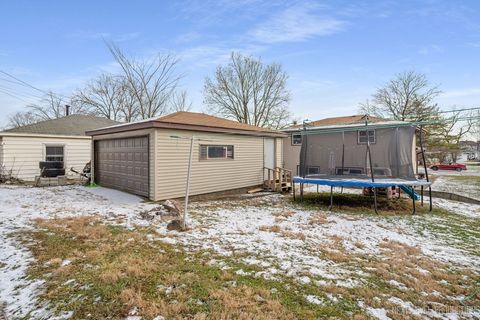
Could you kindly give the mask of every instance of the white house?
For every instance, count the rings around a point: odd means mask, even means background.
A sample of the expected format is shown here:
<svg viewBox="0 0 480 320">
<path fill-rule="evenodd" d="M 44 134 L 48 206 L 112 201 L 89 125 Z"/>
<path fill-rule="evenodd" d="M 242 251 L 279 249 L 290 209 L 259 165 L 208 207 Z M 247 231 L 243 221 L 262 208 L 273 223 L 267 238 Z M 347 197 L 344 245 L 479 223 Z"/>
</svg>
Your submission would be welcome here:
<svg viewBox="0 0 480 320">
<path fill-rule="evenodd" d="M 86 115 L 79 115 L 75 114 L 52 120 L 43 121 L 33 124 L 7 130 L 0 132 L 0 168 L 9 171 L 11 170 L 13 175 L 21 180 L 32 181 L 40 173 L 39 164 L 40 161 L 63 161 L 67 176 L 75 174 L 69 170 L 73 167 L 80 172 L 91 158 L 91 137 L 85 135 L 85 131 L 94 130 L 103 127 L 119 124 L 118 122 L 109 119 Z"/>
</svg>

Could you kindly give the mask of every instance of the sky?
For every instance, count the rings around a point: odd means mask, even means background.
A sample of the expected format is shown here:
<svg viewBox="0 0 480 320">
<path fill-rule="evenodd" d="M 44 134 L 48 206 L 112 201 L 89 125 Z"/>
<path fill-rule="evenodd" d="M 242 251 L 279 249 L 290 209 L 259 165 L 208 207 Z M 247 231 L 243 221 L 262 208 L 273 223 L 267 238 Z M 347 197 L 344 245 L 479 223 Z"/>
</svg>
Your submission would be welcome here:
<svg viewBox="0 0 480 320">
<path fill-rule="evenodd" d="M 375 90 L 397 74 L 409 70 L 424 73 L 433 85 L 438 85 L 442 92 L 436 101 L 442 109 L 480 106 L 480 1 L 470 0 L 337 1 L 260 1 L 256 0 L 150 1 L 105 0 L 101 1 L 48 1 L 0 0 L 0 69 L 45 91 L 49 90 L 66 96 L 103 71 L 114 72 L 118 69 L 104 43 L 105 39 L 116 43 L 131 56 L 143 58 L 151 57 L 158 53 L 176 55 L 179 59 L 178 72 L 184 75 L 180 83 L 193 103 L 193 111 L 205 111 L 202 94 L 205 77 L 213 75 L 217 65 L 226 64 L 232 51 L 259 57 L 266 63 L 280 63 L 289 76 L 288 85 L 291 95 L 290 109 L 297 119 L 315 120 L 327 117 L 357 114 L 359 104 L 369 98 Z M 28 104 L 36 102 L 42 94 L 34 89 L 14 84 L 0 73 L 0 126 L 6 125 L 8 117 Z"/>
</svg>

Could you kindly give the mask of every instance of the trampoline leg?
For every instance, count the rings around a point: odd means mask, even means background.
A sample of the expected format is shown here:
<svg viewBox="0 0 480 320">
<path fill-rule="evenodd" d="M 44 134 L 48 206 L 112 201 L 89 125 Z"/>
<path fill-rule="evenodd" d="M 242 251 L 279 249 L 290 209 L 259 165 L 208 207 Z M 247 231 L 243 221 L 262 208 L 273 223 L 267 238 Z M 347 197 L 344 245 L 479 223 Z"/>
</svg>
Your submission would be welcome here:
<svg viewBox="0 0 480 320">
<path fill-rule="evenodd" d="M 317 183 L 317 193 L 319 193 L 319 185 Z"/>
<path fill-rule="evenodd" d="M 302 182 L 300 185 L 300 198 L 302 202 L 304 199 L 303 195 L 304 191 L 303 188 L 304 190 L 304 185 Z"/>
<path fill-rule="evenodd" d="M 292 182 L 293 197 L 293 200 L 296 201 L 296 197 L 295 186 L 295 182 Z"/>
<path fill-rule="evenodd" d="M 412 214 L 413 216 L 416 212 L 416 206 L 415 197 L 412 197 L 413 203 L 413 210 Z"/>
<path fill-rule="evenodd" d="M 373 189 L 374 199 L 374 210 L 376 214 L 378 214 L 377 199 L 377 192 L 376 188 L 371 188 Z"/>
<path fill-rule="evenodd" d="M 333 186 L 331 186 L 330 199 L 329 211 L 331 211 L 333 207 Z"/>
<path fill-rule="evenodd" d="M 421 189 L 421 205 L 423 208 L 424 202 L 424 188 L 422 184 Z"/>
<path fill-rule="evenodd" d="M 341 190 L 342 195 L 343 193 L 344 187 L 342 185 Z"/>
<path fill-rule="evenodd" d="M 432 209 L 432 197 L 431 186 L 429 186 L 429 210 L 431 213 Z"/>
</svg>

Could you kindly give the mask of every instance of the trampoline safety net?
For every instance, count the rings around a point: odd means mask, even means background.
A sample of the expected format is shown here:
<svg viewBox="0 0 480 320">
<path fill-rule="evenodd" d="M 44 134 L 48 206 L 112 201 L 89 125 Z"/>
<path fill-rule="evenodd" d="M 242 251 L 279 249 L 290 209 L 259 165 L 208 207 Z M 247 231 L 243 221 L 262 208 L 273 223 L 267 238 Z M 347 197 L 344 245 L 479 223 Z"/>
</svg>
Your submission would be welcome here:
<svg viewBox="0 0 480 320">
<path fill-rule="evenodd" d="M 331 132 L 319 130 L 302 130 L 302 143 L 300 155 L 300 162 L 299 175 L 304 178 L 337 179 L 371 179 L 371 168 L 373 168 L 373 177 L 381 179 L 395 179 L 416 180 L 413 160 L 414 152 L 413 148 L 415 136 L 415 126 L 409 126 L 378 128 L 370 128 L 366 126 L 357 130 L 352 129 L 336 132 Z M 370 149 L 370 156 L 367 150 Z"/>
</svg>

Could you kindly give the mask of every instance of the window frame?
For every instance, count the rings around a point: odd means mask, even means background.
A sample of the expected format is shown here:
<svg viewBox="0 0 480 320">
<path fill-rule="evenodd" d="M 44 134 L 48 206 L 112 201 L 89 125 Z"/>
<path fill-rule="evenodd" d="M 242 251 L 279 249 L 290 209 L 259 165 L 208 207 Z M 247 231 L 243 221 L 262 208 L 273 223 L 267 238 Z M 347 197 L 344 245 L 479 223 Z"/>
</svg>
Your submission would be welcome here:
<svg viewBox="0 0 480 320">
<path fill-rule="evenodd" d="M 307 169 L 307 175 L 319 175 L 320 173 L 320 166 L 308 166 Z M 315 169 L 316 171 L 316 173 L 312 173 L 311 170 L 311 169 Z"/>
<path fill-rule="evenodd" d="M 44 147 L 44 161 L 49 162 L 63 162 L 65 163 L 66 152 L 66 148 L 65 144 L 45 144 Z M 61 156 L 62 160 L 48 160 L 48 157 L 61 157 L 58 155 L 49 155 L 47 151 L 48 148 L 58 148 L 58 147 L 62 148 L 62 154 Z"/>
<path fill-rule="evenodd" d="M 291 135 L 291 145 L 294 146 L 301 146 L 303 142 L 303 135 L 300 133 L 296 133 Z M 294 136 L 300 136 L 300 143 L 294 143 Z"/>
<path fill-rule="evenodd" d="M 361 145 L 365 145 L 369 142 L 371 144 L 375 144 L 376 142 L 376 130 L 374 129 L 369 129 L 365 130 L 358 130 L 357 133 L 357 144 Z M 366 134 L 367 141 L 363 141 L 365 142 L 360 141 L 361 136 L 359 135 L 363 132 L 367 133 Z M 373 134 L 372 136 L 368 133 L 373 132 Z M 369 141 L 371 140 L 370 137 L 373 137 L 373 141 Z"/>
<path fill-rule="evenodd" d="M 235 149 L 234 145 L 221 144 L 211 144 L 213 145 L 207 144 L 201 144 L 199 147 L 199 160 L 202 161 L 218 161 L 227 160 L 227 161 L 236 159 L 235 158 Z M 209 157 L 209 150 L 207 150 L 211 147 L 223 147 L 225 150 L 225 157 Z M 202 149 L 206 147 L 206 157 L 202 157 Z M 229 153 L 228 149 L 231 148 L 231 155 L 229 158 Z"/>
</svg>

